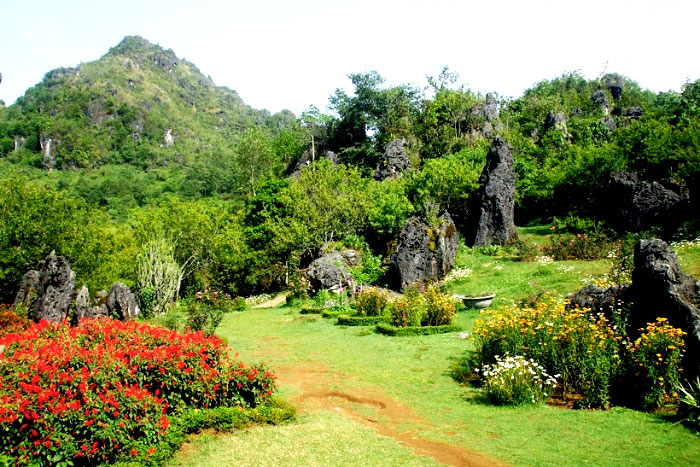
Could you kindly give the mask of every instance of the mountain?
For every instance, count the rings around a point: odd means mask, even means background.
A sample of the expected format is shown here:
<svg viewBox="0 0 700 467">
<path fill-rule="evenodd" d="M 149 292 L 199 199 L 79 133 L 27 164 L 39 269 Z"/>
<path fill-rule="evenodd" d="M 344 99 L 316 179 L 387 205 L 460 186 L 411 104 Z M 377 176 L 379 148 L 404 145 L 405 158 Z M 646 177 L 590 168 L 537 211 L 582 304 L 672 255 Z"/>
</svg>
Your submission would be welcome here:
<svg viewBox="0 0 700 467">
<path fill-rule="evenodd" d="M 177 57 L 172 50 L 166 50 L 138 36 L 128 36 L 97 61 L 81 64 L 74 68 L 60 68 L 47 73 L 41 83 L 30 89 L 13 105 L 0 110 L 0 156 L 33 166 L 54 169 L 93 168 L 109 164 L 127 164 L 146 169 L 157 167 L 188 164 L 204 155 L 228 153 L 234 137 L 252 128 L 267 127 L 272 133 L 292 124 L 297 118 L 287 110 L 271 116 L 267 110 L 256 110 L 245 104 L 234 90 L 217 86 L 193 64 Z"/>
</svg>

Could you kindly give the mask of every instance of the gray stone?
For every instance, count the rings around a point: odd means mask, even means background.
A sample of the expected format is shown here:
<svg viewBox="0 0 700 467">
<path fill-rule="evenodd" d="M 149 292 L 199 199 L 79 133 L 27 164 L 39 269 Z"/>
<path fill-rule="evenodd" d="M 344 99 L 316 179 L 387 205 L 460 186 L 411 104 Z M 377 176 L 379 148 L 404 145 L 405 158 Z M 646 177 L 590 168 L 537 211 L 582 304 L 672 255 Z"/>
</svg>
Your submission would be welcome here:
<svg viewBox="0 0 700 467">
<path fill-rule="evenodd" d="M 39 271 L 31 270 L 23 275 L 17 294 L 13 303 L 11 309 L 15 310 L 20 306 L 27 310 L 31 309 L 37 297 L 37 289 L 40 274 Z"/>
<path fill-rule="evenodd" d="M 124 321 L 132 319 L 140 315 L 140 310 L 136 298 L 127 286 L 121 283 L 115 283 L 110 289 L 106 299 L 106 307 L 110 315 Z"/>
<path fill-rule="evenodd" d="M 374 174 L 374 178 L 378 180 L 382 180 L 399 176 L 405 171 L 410 170 L 411 166 L 407 155 L 404 150 L 404 146 L 407 142 L 403 137 L 392 141 L 386 146 L 385 151 L 376 168 Z"/>
<path fill-rule="evenodd" d="M 603 207 L 602 212 L 608 224 L 615 229 L 622 231 L 639 232 L 658 227 L 671 231 L 686 217 L 690 199 L 687 189 L 682 185 L 677 184 L 670 180 L 663 180 L 651 182 L 640 180 L 635 173 L 627 172 L 612 172 L 609 176 L 607 186 L 602 192 L 600 203 Z M 615 200 L 614 204 L 608 201 Z"/>
<path fill-rule="evenodd" d="M 75 284 L 75 274 L 63 256 L 57 256 L 53 250 L 43 263 L 39 273 L 39 280 L 36 288 L 37 298 L 33 306 L 31 315 L 36 321 L 43 320 L 55 322 L 60 322 L 67 318 L 72 301 Z"/>
<path fill-rule="evenodd" d="M 518 237 L 514 222 L 514 201 L 516 177 L 513 164 L 512 147 L 500 136 L 495 138 L 488 152 L 486 164 L 479 179 L 479 188 L 473 197 L 468 210 L 466 241 L 468 246 L 483 246 L 492 244 L 503 245 Z"/>
<path fill-rule="evenodd" d="M 444 278 L 454 265 L 459 242 L 459 237 L 454 223 L 449 214 L 445 212 L 437 220 L 437 225 L 429 226 L 423 219 L 414 216 L 408 219 L 399 236 L 396 248 L 391 257 L 391 268 L 390 275 L 393 282 L 392 286 L 398 290 L 403 290 L 407 287 L 414 284 L 422 284 L 428 281 L 438 281 Z"/>
<path fill-rule="evenodd" d="M 485 98 L 484 102 L 474 106 L 471 112 L 472 116 L 482 120 L 480 128 L 472 129 L 471 136 L 475 138 L 483 137 L 492 139 L 496 132 L 501 130 L 503 126 L 499 119 L 499 110 L 498 101 L 495 95 L 491 93 L 488 93 Z"/>
<path fill-rule="evenodd" d="M 589 284 L 577 293 L 568 295 L 569 307 L 577 307 L 581 309 L 588 309 L 595 314 L 602 313 L 610 320 L 612 310 L 632 302 L 632 298 L 630 292 L 630 285 L 626 284 L 610 287 L 605 289 Z"/>
<path fill-rule="evenodd" d="M 602 119 L 603 124 L 611 131 L 611 132 L 616 130 L 617 128 L 617 124 L 614 118 L 609 116 L 608 116 Z"/>
<path fill-rule="evenodd" d="M 76 295 L 75 300 L 75 310 L 77 320 L 90 317 L 90 313 L 89 292 L 87 287 L 83 286 Z"/>
<path fill-rule="evenodd" d="M 547 115 L 544 124 L 544 133 L 553 130 L 560 130 L 567 138 L 569 135 L 567 127 L 567 122 L 566 115 L 562 112 L 555 113 L 550 110 Z"/>
<path fill-rule="evenodd" d="M 603 111 L 603 114 L 607 116 L 610 112 L 610 105 L 607 94 L 604 90 L 598 90 L 591 95 L 591 99 L 596 106 Z"/>
<path fill-rule="evenodd" d="M 52 171 L 55 167 L 56 161 L 56 148 L 57 142 L 51 137 L 42 135 L 39 140 L 42 154 L 42 164 L 48 171 Z"/>
<path fill-rule="evenodd" d="M 325 141 L 323 138 L 318 138 L 314 141 L 314 145 L 310 144 L 306 151 L 297 159 L 290 162 L 286 172 L 287 176 L 298 177 L 302 169 L 310 165 L 317 160 L 325 159 L 331 162 L 331 164 L 336 165 L 340 163 L 339 156 L 331 150 L 327 149 Z"/>
<path fill-rule="evenodd" d="M 624 79 L 620 76 L 616 74 L 611 74 L 604 77 L 604 81 L 607 88 L 610 92 L 612 96 L 615 100 L 619 99 L 623 91 Z"/>
<path fill-rule="evenodd" d="M 332 252 L 314 260 L 307 269 L 307 276 L 309 279 L 311 287 L 316 291 L 323 289 L 337 289 L 342 285 L 344 288 L 352 278 L 348 268 L 358 266 L 361 262 L 361 257 L 362 253 L 356 250 L 345 250 Z"/>
</svg>

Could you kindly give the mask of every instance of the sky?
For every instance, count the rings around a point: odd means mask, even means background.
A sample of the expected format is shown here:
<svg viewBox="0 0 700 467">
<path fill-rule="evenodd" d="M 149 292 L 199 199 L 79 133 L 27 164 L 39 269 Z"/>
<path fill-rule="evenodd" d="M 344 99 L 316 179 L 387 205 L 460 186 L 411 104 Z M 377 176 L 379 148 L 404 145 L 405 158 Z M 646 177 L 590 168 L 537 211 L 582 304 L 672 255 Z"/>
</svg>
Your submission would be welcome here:
<svg viewBox="0 0 700 467">
<path fill-rule="evenodd" d="M 63 1 L 0 0 L 0 97 L 8 106 L 52 69 L 73 66 L 98 59 L 128 35 L 139 35 L 191 62 L 218 85 L 235 89 L 247 105 L 276 112 L 286 108 L 298 115 L 311 105 L 325 111 L 329 96 L 339 87 L 351 94 L 353 89 L 347 75 L 375 70 L 384 77 L 386 86 L 411 84 L 422 88 L 427 85 L 426 75 L 437 76 L 445 65 L 459 74 L 459 83 L 479 93 L 495 92 L 504 97 L 517 97 L 541 80 L 556 78 L 567 72 L 577 71 L 590 80 L 610 71 L 624 74 L 651 91 L 679 90 L 685 82 L 700 79 L 700 61 L 696 55 L 700 42 L 700 2 L 693 0 L 360 0 L 338 2 L 331 0 L 182 1 L 178 0 Z"/>
</svg>

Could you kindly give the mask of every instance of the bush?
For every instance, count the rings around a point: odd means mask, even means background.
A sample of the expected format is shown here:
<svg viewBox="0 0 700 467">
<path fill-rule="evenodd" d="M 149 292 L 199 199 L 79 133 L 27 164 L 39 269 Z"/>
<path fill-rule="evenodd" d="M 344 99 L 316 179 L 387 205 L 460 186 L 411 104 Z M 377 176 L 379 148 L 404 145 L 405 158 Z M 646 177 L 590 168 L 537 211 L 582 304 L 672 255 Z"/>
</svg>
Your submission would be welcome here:
<svg viewBox="0 0 700 467">
<path fill-rule="evenodd" d="M 393 323 L 398 327 L 416 326 L 420 326 L 424 316 L 425 312 L 424 302 L 422 297 L 416 288 L 409 288 L 402 297 L 394 300 L 390 306 L 390 310 Z"/>
<path fill-rule="evenodd" d="M 377 333 L 392 336 L 415 336 L 439 334 L 454 332 L 458 332 L 463 329 L 455 325 L 433 326 L 414 326 L 396 327 L 386 324 L 378 324 L 375 329 Z"/>
<path fill-rule="evenodd" d="M 182 334 L 144 324 L 103 319 L 81 321 L 77 327 L 39 322 L 21 333 L 8 335 L 0 339 L 4 350 L 0 358 L 0 425 L 4 434 L 0 439 L 0 455 L 9 456 L 16 465 L 95 465 L 133 456 L 135 462 L 155 453 L 164 436 L 168 436 L 172 416 L 188 408 L 253 407 L 263 404 L 274 391 L 274 376 L 262 366 L 249 366 L 228 358 L 229 352 L 219 338 L 207 338 L 201 333 Z"/>
<path fill-rule="evenodd" d="M 426 309 L 424 317 L 421 323 L 424 326 L 440 326 L 452 324 L 454 318 L 456 314 L 456 307 L 453 299 L 446 294 L 437 287 L 429 287 L 426 291 L 423 296 L 426 305 Z"/>
<path fill-rule="evenodd" d="M 146 316 L 157 315 L 164 313 L 166 306 L 174 300 L 178 293 L 183 272 L 181 268 L 174 259 L 173 245 L 163 239 L 156 239 L 146 243 L 136 260 L 136 273 L 141 305 Z"/>
<path fill-rule="evenodd" d="M 31 325 L 31 321 L 27 318 L 27 314 L 22 310 L 12 310 L 6 305 L 0 303 L 0 337 L 14 333 L 19 333 L 27 329 Z"/>
<path fill-rule="evenodd" d="M 528 359 L 522 356 L 507 356 L 503 359 L 497 355 L 495 363 L 484 365 L 480 371 L 483 379 L 483 389 L 493 403 L 500 405 L 515 405 L 532 404 L 544 402 L 551 394 L 556 384 L 556 376 L 551 376 L 547 374 L 544 368 L 533 360 Z"/>
<path fill-rule="evenodd" d="M 604 258 L 608 257 L 615 247 L 615 243 L 604 233 L 593 233 L 591 234 L 558 234 L 550 236 L 550 245 L 545 247 L 543 251 L 545 255 L 550 256 L 558 260 L 591 260 Z"/>
<path fill-rule="evenodd" d="M 357 314 L 361 316 L 380 316 L 384 314 L 386 309 L 389 304 L 389 299 L 385 291 L 375 289 L 369 289 L 359 292 L 356 296 L 355 306 L 357 310 Z"/>
<path fill-rule="evenodd" d="M 632 405 L 647 409 L 654 409 L 677 396 L 676 392 L 679 388 L 679 371 L 682 355 L 684 351 L 683 331 L 669 325 L 667 318 L 657 318 L 656 323 L 649 323 L 641 336 L 633 343 L 629 343 L 627 347 L 626 363 L 627 375 L 624 391 L 629 393 L 625 399 L 631 399 Z"/>
</svg>

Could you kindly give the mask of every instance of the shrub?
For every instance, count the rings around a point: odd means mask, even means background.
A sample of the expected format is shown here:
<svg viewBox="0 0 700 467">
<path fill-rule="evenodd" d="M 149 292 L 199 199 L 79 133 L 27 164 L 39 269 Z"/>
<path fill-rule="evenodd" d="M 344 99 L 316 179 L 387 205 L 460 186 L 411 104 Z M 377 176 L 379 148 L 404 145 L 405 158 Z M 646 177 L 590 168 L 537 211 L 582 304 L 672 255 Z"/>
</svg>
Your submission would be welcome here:
<svg viewBox="0 0 700 467">
<path fill-rule="evenodd" d="M 627 347 L 627 381 L 624 390 L 628 391 L 633 405 L 646 409 L 651 409 L 659 407 L 665 402 L 677 396 L 676 392 L 679 387 L 679 371 L 682 355 L 684 351 L 683 331 L 669 325 L 667 318 L 657 318 L 656 323 L 649 323 L 640 337 L 633 343 L 629 343 Z"/>
<path fill-rule="evenodd" d="M 162 314 L 165 310 L 166 306 L 173 301 L 178 293 L 183 273 L 182 268 L 175 262 L 173 245 L 163 238 L 152 240 L 145 244 L 141 252 L 136 259 L 136 266 L 137 286 L 140 291 L 140 302 L 146 316 Z"/>
<path fill-rule="evenodd" d="M 189 408 L 234 407 L 255 407 L 265 402 L 274 390 L 274 376 L 262 366 L 249 366 L 228 358 L 228 350 L 218 338 L 207 338 L 201 333 L 182 334 L 144 324 L 103 319 L 81 321 L 77 327 L 40 322 L 17 334 L 10 334 L 0 339 L 0 346 L 5 347 L 0 359 L 0 425 L 4 434 L 0 439 L 0 454 L 8 456 L 18 465 L 94 465 L 132 456 L 138 461 L 156 452 L 163 436 L 168 434 L 171 416 Z"/>
<path fill-rule="evenodd" d="M 390 308 L 393 323 L 398 327 L 416 326 L 420 326 L 425 313 L 425 308 L 423 299 L 416 288 L 409 288 L 402 297 L 396 299 L 391 303 Z"/>
<path fill-rule="evenodd" d="M 423 296 L 426 306 L 425 314 L 421 324 L 424 326 L 439 326 L 451 324 L 456 314 L 456 308 L 454 300 L 437 287 L 429 287 L 426 291 Z"/>
<path fill-rule="evenodd" d="M 497 310 L 482 310 L 482 315 L 491 319 L 476 321 L 474 332 L 477 348 L 477 357 L 481 365 L 495 363 L 497 355 L 520 355 L 538 362 L 551 374 L 559 374 L 563 390 L 574 390 L 584 395 L 582 405 L 586 407 L 605 407 L 609 405 L 611 385 L 620 368 L 620 356 L 619 347 L 623 337 L 622 327 L 611 323 L 602 315 L 593 315 L 578 309 L 567 309 L 564 303 L 549 295 L 541 298 L 531 305 L 515 305 Z"/>
<path fill-rule="evenodd" d="M 556 234 L 550 236 L 550 245 L 543 248 L 544 254 L 553 257 L 557 260 L 565 260 L 569 259 L 578 260 L 590 260 L 604 258 L 608 257 L 615 244 L 608 236 L 603 233 L 582 234 Z"/>
<path fill-rule="evenodd" d="M 22 310 L 12 310 L 6 305 L 0 303 L 0 337 L 13 333 L 18 333 L 23 331 L 31 325 L 31 321 L 27 317 L 26 313 Z"/>
<path fill-rule="evenodd" d="M 236 311 L 243 311 L 247 308 L 247 303 L 245 298 L 240 296 L 236 296 L 231 302 L 231 310 Z"/>
<path fill-rule="evenodd" d="M 359 292 L 356 296 L 355 306 L 357 310 L 357 314 L 361 316 L 380 316 L 384 314 L 386 309 L 389 304 L 389 299 L 386 292 L 376 289 L 369 289 Z"/>
<path fill-rule="evenodd" d="M 518 355 L 514 356 L 507 356 L 503 359 L 497 355 L 495 363 L 484 365 L 480 371 L 483 379 L 483 389 L 493 403 L 500 405 L 515 405 L 532 404 L 544 402 L 551 394 L 556 384 L 556 376 L 551 376 L 547 374 L 544 368 L 533 360 Z"/>
</svg>

